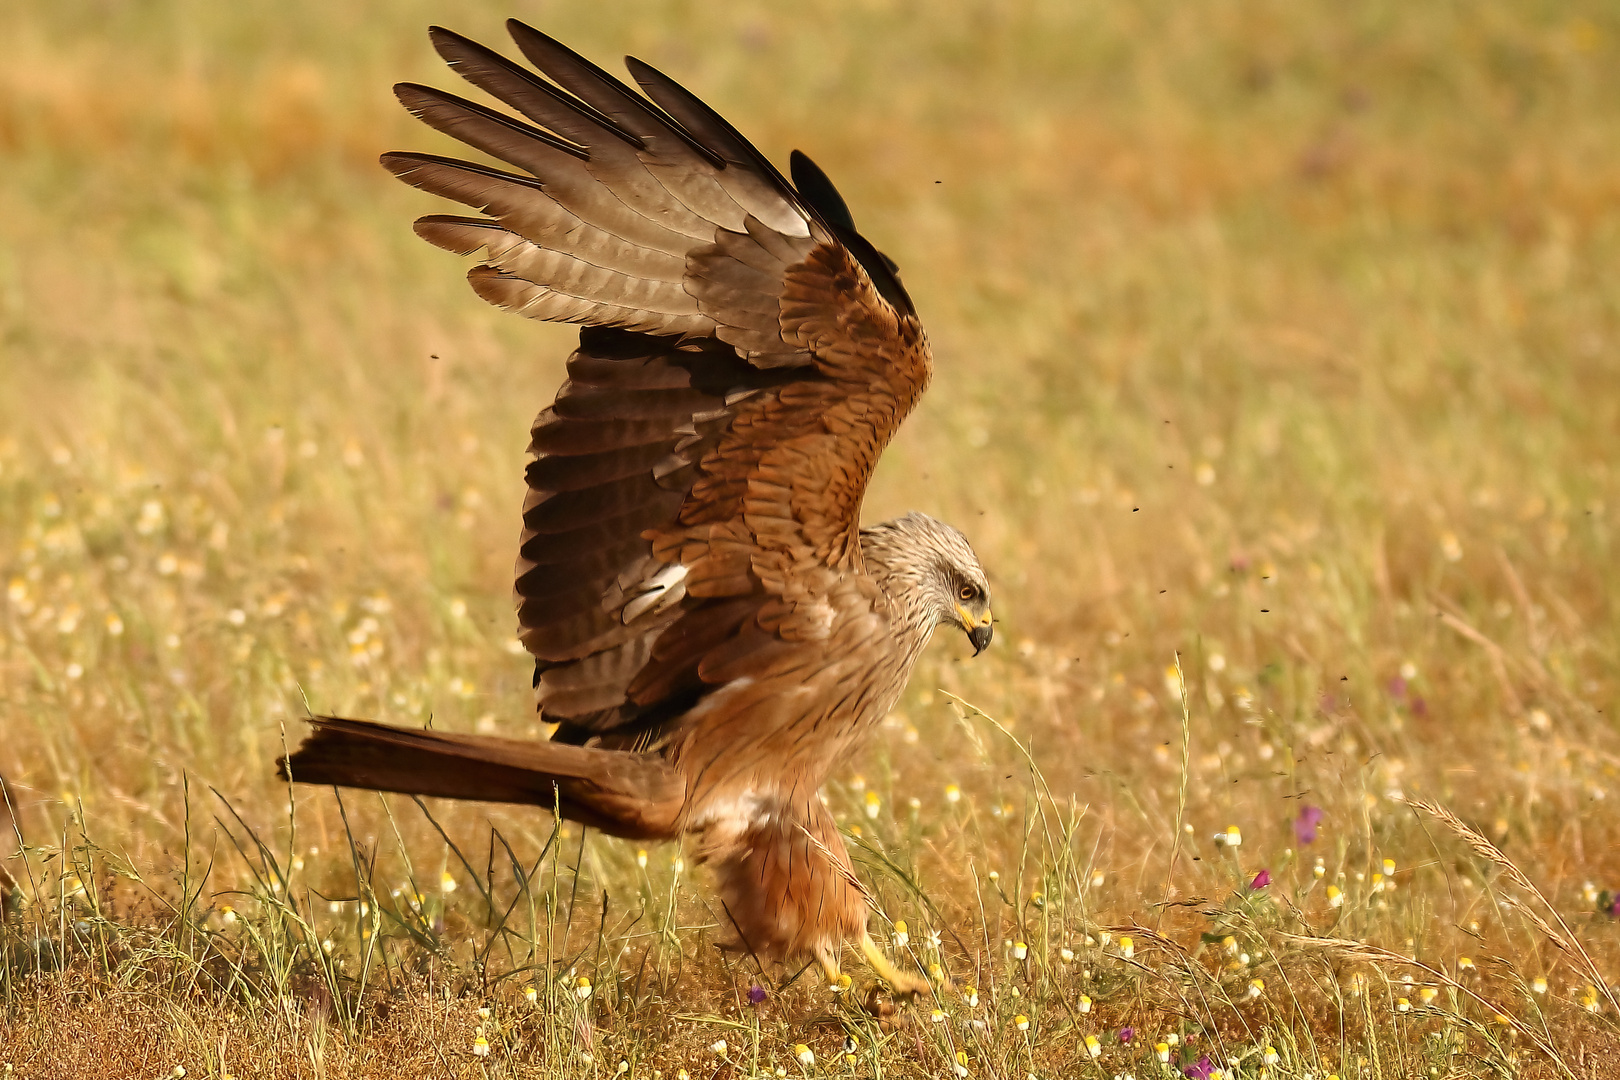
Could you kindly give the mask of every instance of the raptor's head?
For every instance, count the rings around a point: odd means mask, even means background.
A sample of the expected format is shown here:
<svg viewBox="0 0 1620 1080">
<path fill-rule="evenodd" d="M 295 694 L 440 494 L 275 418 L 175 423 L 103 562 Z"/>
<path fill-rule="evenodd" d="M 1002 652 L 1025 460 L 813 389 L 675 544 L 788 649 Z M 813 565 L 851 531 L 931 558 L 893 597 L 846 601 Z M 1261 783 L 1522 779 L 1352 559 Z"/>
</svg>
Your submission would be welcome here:
<svg viewBox="0 0 1620 1080">
<path fill-rule="evenodd" d="M 863 551 L 870 570 L 884 580 L 891 593 L 913 616 L 933 627 L 956 625 L 966 633 L 977 655 L 988 646 L 994 633 L 989 585 L 981 564 L 962 532 L 925 514 L 914 512 L 862 532 Z"/>
</svg>

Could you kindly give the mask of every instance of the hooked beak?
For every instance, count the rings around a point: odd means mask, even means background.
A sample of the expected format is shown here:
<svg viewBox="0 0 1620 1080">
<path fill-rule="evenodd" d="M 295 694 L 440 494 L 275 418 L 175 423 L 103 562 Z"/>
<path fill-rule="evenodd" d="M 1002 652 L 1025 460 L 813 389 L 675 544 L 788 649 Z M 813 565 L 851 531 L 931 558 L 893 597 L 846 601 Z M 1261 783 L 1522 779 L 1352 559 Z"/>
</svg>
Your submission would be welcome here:
<svg viewBox="0 0 1620 1080">
<path fill-rule="evenodd" d="M 976 618 L 962 606 L 958 605 L 957 609 L 961 623 L 974 649 L 974 656 L 980 655 L 991 642 L 993 635 L 992 615 L 987 610 L 982 617 Z"/>
</svg>

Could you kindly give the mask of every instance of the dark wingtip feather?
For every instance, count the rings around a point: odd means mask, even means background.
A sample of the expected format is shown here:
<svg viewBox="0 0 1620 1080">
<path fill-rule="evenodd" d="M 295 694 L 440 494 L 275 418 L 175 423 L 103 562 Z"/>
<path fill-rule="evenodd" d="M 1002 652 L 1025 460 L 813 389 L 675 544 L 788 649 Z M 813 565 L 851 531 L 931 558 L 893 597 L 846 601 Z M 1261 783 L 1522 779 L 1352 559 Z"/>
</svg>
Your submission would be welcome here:
<svg viewBox="0 0 1620 1080">
<path fill-rule="evenodd" d="M 386 170 L 407 183 L 411 182 L 406 176 L 420 166 L 422 156 L 409 151 L 389 151 L 379 155 L 379 162 Z"/>
<path fill-rule="evenodd" d="M 900 312 L 915 315 L 914 305 L 899 278 L 899 268 L 895 262 L 860 235 L 845 201 L 825 172 L 801 151 L 793 150 L 790 160 L 791 174 L 800 199 L 815 211 L 866 270 L 880 294 Z"/>
<path fill-rule="evenodd" d="M 720 114 L 676 81 L 650 65 L 632 56 L 625 56 L 625 63 L 633 78 L 667 122 L 720 168 L 732 163 L 751 167 L 783 188 L 787 183 L 772 164 Z"/>
<path fill-rule="evenodd" d="M 435 24 L 429 27 L 428 32 L 430 41 L 442 57 L 444 53 L 444 47 L 448 44 L 461 43 L 476 44 L 458 33 L 442 26 Z"/>
<path fill-rule="evenodd" d="M 491 239 L 507 235 L 507 231 L 494 221 L 455 215 L 434 214 L 418 218 L 412 226 L 416 235 L 437 247 L 462 256 L 471 255 L 485 248 Z"/>
<path fill-rule="evenodd" d="M 623 82 L 553 37 L 515 18 L 509 18 L 505 25 L 509 34 L 527 59 L 541 72 L 555 79 L 561 76 L 586 77 L 601 87 L 634 100 L 635 96 Z"/>
<path fill-rule="evenodd" d="M 397 101 L 414 116 L 420 117 L 420 103 L 426 97 L 435 93 L 433 89 L 423 84 L 408 82 L 394 83 L 392 89 Z"/>
<path fill-rule="evenodd" d="M 621 113 L 639 118 L 641 123 L 680 139 L 716 168 L 725 168 L 725 160 L 655 104 L 633 90 L 622 81 L 550 36 L 514 18 L 507 20 L 506 28 L 524 56 L 538 70 L 593 108 L 619 121 L 624 118 Z"/>
<path fill-rule="evenodd" d="M 825 172 L 800 150 L 794 149 L 790 157 L 790 173 L 793 184 L 801 198 L 817 211 L 826 222 L 856 232 L 856 227 L 852 215 L 845 201 Z"/>
<path fill-rule="evenodd" d="M 430 41 L 435 50 L 448 66 L 455 69 L 460 65 L 467 54 L 486 54 L 497 59 L 504 59 L 485 46 L 454 31 L 436 25 L 429 28 Z"/>
</svg>

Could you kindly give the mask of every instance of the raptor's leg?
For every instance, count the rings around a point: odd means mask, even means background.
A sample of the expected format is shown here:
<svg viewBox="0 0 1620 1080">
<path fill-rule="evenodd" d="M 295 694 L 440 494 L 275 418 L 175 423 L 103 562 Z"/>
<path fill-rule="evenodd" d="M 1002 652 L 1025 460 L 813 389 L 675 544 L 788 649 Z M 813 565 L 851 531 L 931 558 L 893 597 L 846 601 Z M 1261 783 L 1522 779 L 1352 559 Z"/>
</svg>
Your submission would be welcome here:
<svg viewBox="0 0 1620 1080">
<path fill-rule="evenodd" d="M 828 986 L 835 986 L 839 984 L 841 977 L 841 970 L 836 947 L 824 944 L 813 951 L 816 961 L 826 977 Z"/>
<path fill-rule="evenodd" d="M 889 984 L 898 995 L 912 995 L 928 991 L 929 985 L 921 975 L 904 972 L 890 962 L 872 939 L 868 933 L 862 932 L 861 950 L 867 961 L 876 974 Z"/>
</svg>

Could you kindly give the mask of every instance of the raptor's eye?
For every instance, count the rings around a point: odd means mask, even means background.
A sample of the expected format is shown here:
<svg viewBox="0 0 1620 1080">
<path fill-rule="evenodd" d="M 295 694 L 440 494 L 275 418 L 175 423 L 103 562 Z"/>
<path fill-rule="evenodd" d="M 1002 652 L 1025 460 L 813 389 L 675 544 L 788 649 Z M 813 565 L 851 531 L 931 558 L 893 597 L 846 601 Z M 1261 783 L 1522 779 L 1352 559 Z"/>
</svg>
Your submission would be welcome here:
<svg viewBox="0 0 1620 1080">
<path fill-rule="evenodd" d="M 977 595 L 977 589 L 970 585 L 964 585 L 959 590 L 959 596 L 962 601 L 971 601 L 975 599 Z"/>
</svg>

